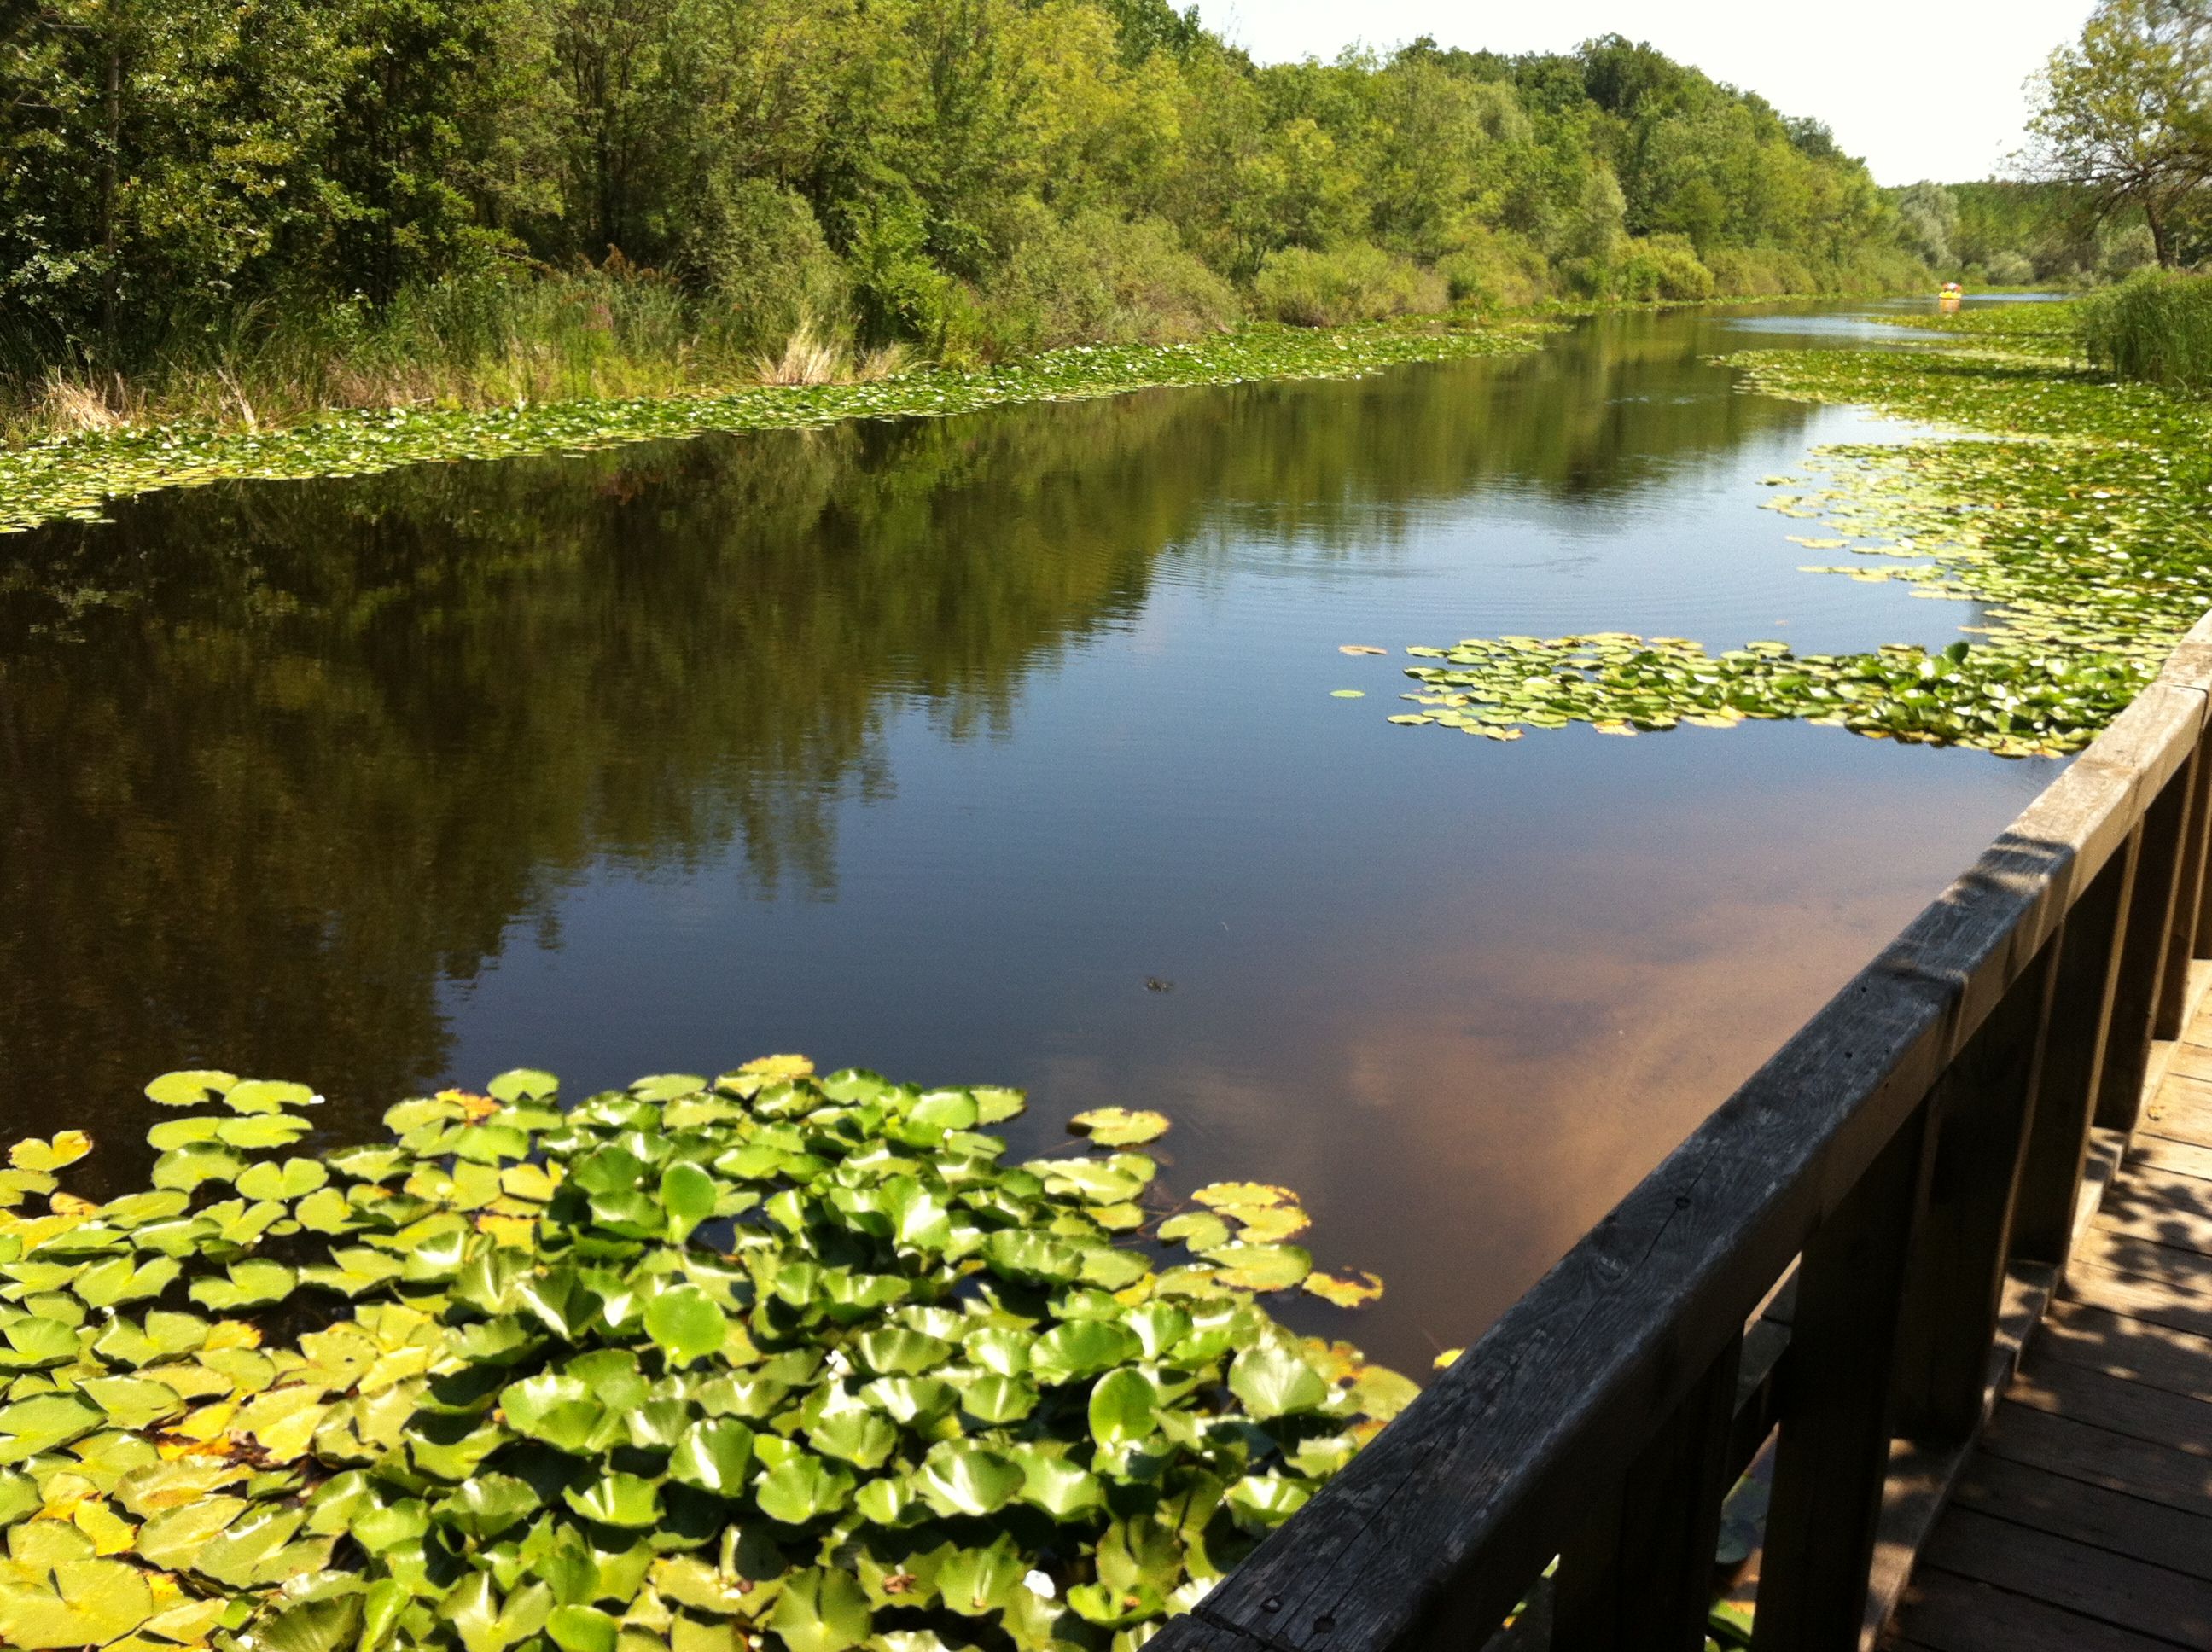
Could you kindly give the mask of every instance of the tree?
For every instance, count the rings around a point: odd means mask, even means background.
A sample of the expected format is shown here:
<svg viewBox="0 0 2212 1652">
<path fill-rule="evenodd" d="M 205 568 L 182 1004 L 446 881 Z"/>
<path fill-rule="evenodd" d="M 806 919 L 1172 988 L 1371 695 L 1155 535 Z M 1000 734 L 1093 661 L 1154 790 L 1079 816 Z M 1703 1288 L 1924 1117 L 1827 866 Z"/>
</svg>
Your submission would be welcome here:
<svg viewBox="0 0 2212 1652">
<path fill-rule="evenodd" d="M 2142 211 L 2161 265 L 2174 264 L 2173 222 L 2212 180 L 2212 4 L 2206 0 L 2105 0 L 2087 22 L 2078 43 L 2056 50 L 2034 88 L 2035 107 L 2028 127 L 2035 143 L 2032 165 L 2042 179 L 2074 185 L 2085 191 L 2090 210 L 2100 221 L 2129 206 Z"/>
</svg>

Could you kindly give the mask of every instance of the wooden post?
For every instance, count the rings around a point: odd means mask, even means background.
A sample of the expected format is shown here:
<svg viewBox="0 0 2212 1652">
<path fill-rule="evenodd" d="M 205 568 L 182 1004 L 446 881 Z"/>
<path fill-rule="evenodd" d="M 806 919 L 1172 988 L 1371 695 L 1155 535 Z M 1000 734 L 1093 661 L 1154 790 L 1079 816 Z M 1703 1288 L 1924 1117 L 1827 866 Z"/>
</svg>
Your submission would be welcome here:
<svg viewBox="0 0 2212 1652">
<path fill-rule="evenodd" d="M 1923 1444 L 1954 1444 L 1968 1439 L 1981 1426 L 1987 1365 L 1999 1318 L 2012 1220 L 2037 1097 L 2040 1046 L 2058 974 L 2062 938 L 2053 935 L 1954 1059 L 1929 1100 L 1935 1144 L 1928 1200 L 1914 1242 L 1894 1371 L 1894 1421 L 1897 1433 Z"/>
<path fill-rule="evenodd" d="M 1857 1652 L 1889 1453 L 1893 1359 L 1913 1232 L 1927 1190 L 1930 1114 L 1923 1099 L 1808 1244 L 1801 1263 L 1789 1391 L 1785 1397 L 1755 1618 L 1756 1652 Z"/>
<path fill-rule="evenodd" d="M 2131 1134 L 2138 1116 L 2154 1036 L 2165 954 L 2182 860 L 2182 835 L 2196 765 L 2193 760 L 2170 780 L 2147 811 L 2138 832 L 2137 863 L 2095 1116 L 2098 1124 Z"/>
<path fill-rule="evenodd" d="M 1628 1468 L 1620 1491 L 1605 1503 L 1561 1558 L 1551 1645 L 1553 1652 L 1703 1652 L 1714 1584 L 1714 1563 L 1723 1503 L 1731 1482 L 1727 1459 L 1742 1344 L 1735 1337 Z"/>
<path fill-rule="evenodd" d="M 2186 1016 L 2188 977 L 2196 952 L 2199 914 L 2203 896 L 2208 817 L 2208 786 L 2212 786 L 2212 765 L 2201 742 L 2187 768 L 2190 781 L 2180 841 L 2180 858 L 2162 968 L 2154 1035 L 2158 1039 L 2172 1040 L 2181 1037 Z"/>
<path fill-rule="evenodd" d="M 2131 836 L 2093 880 L 2064 920 L 2051 1005 L 2045 1031 L 2038 1096 L 2014 1223 L 2013 1253 L 2021 1260 L 2050 1263 L 2063 1272 L 2070 1252 L 2091 1124 L 2102 1073 L 2138 857 L 2139 839 Z"/>
</svg>

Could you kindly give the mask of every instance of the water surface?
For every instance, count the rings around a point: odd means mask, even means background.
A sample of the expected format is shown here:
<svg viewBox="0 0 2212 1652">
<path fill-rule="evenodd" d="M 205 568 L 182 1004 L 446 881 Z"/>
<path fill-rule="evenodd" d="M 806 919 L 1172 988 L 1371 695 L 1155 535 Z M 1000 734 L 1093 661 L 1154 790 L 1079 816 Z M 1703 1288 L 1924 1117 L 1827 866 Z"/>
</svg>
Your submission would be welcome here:
<svg viewBox="0 0 2212 1652">
<path fill-rule="evenodd" d="M 1825 649 L 1949 641 L 1974 610 L 1799 571 L 1808 526 L 1759 507 L 1811 444 L 1905 434 L 1858 414 L 1744 395 L 1710 356 L 1731 349 L 1879 337 L 1854 312 L 1607 318 L 1531 356 L 1413 368 L 1351 383 L 1246 386 L 638 448 L 588 458 L 427 467 L 348 483 L 234 485 L 139 500 L 113 520 L 11 538 L 0 558 L 0 1127 L 18 1133 L 91 1123 L 111 1187 L 138 1174 L 145 1078 L 186 1064 L 307 1079 L 328 1094 L 330 1139 L 359 1138 L 396 1096 L 527 1063 L 556 1069 L 575 1091 L 787 1049 L 926 1082 L 1006 1082 L 1034 1092 L 1018 1150 L 1054 1143 L 1071 1113 L 1109 1102 L 1168 1111 L 1167 1186 L 1236 1175 L 1288 1182 L 1307 1196 L 1321 1264 L 1382 1272 L 1390 1295 L 1356 1317 L 1302 1301 L 1289 1315 L 1415 1369 L 1486 1325 L 2046 783 L 2054 768 L 1771 723 L 1620 740 L 1580 727 L 1504 744 L 1389 726 L 1403 662 L 1339 653 L 1507 632 L 1614 629 Z"/>
</svg>

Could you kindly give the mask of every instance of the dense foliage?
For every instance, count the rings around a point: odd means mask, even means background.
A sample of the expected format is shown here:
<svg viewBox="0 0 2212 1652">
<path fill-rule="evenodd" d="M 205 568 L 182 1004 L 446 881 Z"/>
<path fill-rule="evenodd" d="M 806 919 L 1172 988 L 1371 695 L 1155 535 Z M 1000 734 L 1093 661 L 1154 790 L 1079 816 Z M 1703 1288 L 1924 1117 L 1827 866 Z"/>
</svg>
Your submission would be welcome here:
<svg viewBox="0 0 2212 1652">
<path fill-rule="evenodd" d="M 216 1646 L 273 1652 L 734 1652 L 769 1637 L 789 1652 L 973 1644 L 1079 1649 L 1131 1647 L 1306 1500 L 1413 1391 L 1347 1347 L 1293 1337 L 1254 1299 L 1297 1286 L 1346 1305 L 1373 1297 L 1377 1283 L 1313 1273 L 1295 1196 L 1265 1184 L 1215 1184 L 1163 1221 L 1152 1159 L 1127 1150 L 1166 1130 L 1160 1115 L 1113 1108 L 1077 1117 L 1094 1151 L 1011 1168 L 986 1127 L 1021 1110 L 1017 1091 L 916 1089 L 784 1057 L 721 1077 L 658 1076 L 562 1110 L 550 1075 L 526 1071 L 392 1108 L 386 1144 L 303 1156 L 311 1090 L 207 1071 L 166 1074 L 146 1094 L 183 1115 L 154 1127 L 150 1187 L 98 1205 L 61 1191 L 58 1175 L 91 1147 L 78 1132 L 17 1145 L 0 1180 L 6 1402 L 0 1405 L 0 1637 L 15 1648 Z"/>
<path fill-rule="evenodd" d="M 2171 268 L 2201 258 L 2212 237 L 2212 10 L 2200 0 L 2100 0 L 2076 40 L 2054 51 L 2033 89 L 2032 165 L 2040 177 L 2071 186 L 2098 220 L 2124 210 L 2140 218 L 2151 240 L 2156 262 Z"/>
<path fill-rule="evenodd" d="M 2201 395 L 2212 391 L 2212 280 L 2202 276 L 2187 276 L 2148 271 L 2087 302 L 2083 311 L 2083 345 L 2091 361 L 2124 378 L 2153 383 Z"/>
<path fill-rule="evenodd" d="M 1565 56 L 1499 57 L 1415 43 L 1395 53 L 1261 68 L 1157 0 L 39 0 L 0 46 L 0 338 L 19 377 L 65 366 L 111 397 L 112 373 L 189 360 L 236 364 L 446 353 L 605 350 L 690 359 L 777 349 L 806 321 L 866 347 L 900 340 L 957 356 L 1189 336 L 1234 319 L 1256 285 L 1266 309 L 1297 319 L 1370 318 L 1452 296 L 1495 305 L 1559 292 L 1650 298 L 1823 288 L 1916 279 L 1881 192 L 1823 130 L 1616 37 Z M 361 401 L 410 387 L 363 367 L 364 380 L 321 392 Z M 551 303 L 515 294 L 556 271 Z"/>
<path fill-rule="evenodd" d="M 1411 666 L 1417 708 L 1391 720 L 1501 738 L 1579 721 L 1619 734 L 1760 718 L 1801 718 L 1911 743 L 1967 744 L 2008 756 L 2057 755 L 2081 749 L 2128 704 L 2212 601 L 2212 561 L 2203 522 L 2178 503 L 2212 489 L 2212 421 L 2203 404 L 2148 386 L 2118 386 L 2079 368 L 2076 307 L 2039 304 L 1941 319 L 1959 343 L 1947 349 L 1756 353 L 1740 357 L 1754 387 L 1768 394 L 1867 405 L 1971 431 L 1984 440 L 1847 445 L 1819 450 L 1813 477 L 1775 478 L 1777 510 L 1822 525 L 1797 542 L 1814 550 L 1852 552 L 1860 562 L 1807 571 L 1911 584 L 1916 594 L 1984 605 L 1970 637 L 1937 652 L 1899 645 L 1864 654 L 1797 655 L 1779 641 L 1714 653 L 1687 640 L 1626 635 L 1479 638 L 1407 652 L 1441 663 Z M 2198 288 L 2170 288 L 2151 278 L 2114 296 L 2153 327 L 2167 306 L 2194 303 Z"/>
</svg>

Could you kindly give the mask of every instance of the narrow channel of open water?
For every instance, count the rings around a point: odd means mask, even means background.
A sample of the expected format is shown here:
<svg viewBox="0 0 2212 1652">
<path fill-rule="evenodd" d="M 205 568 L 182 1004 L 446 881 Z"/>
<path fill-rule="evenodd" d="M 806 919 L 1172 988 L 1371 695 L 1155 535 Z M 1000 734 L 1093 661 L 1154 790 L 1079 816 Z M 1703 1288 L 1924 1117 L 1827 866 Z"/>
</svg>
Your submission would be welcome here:
<svg viewBox="0 0 2212 1652">
<path fill-rule="evenodd" d="M 1404 662 L 1339 653 L 1502 633 L 1613 629 L 1825 649 L 1949 641 L 1972 609 L 1799 570 L 1813 527 L 1759 507 L 1814 443 L 1906 434 L 1855 414 L 1740 394 L 1717 352 L 1885 336 L 1834 308 L 1603 318 L 1527 357 L 1407 368 L 1356 382 L 1247 386 L 646 447 L 581 459 L 429 467 L 349 483 L 231 486 L 157 496 L 0 547 L 0 1130 L 88 1126 L 106 1139 L 88 1179 L 113 1191 L 143 1170 L 144 1079 L 187 1064 L 308 1080 L 331 1096 L 329 1139 L 361 1138 L 397 1096 L 529 1062 L 557 1070 L 573 1091 L 788 1050 L 925 1082 L 1011 1082 L 1034 1093 L 1017 1150 L 1049 1145 L 1072 1113 L 1109 1102 L 1164 1109 L 1168 1184 L 1253 1176 L 1302 1191 L 1320 1264 L 1379 1271 L 1389 1297 L 1357 1316 L 1297 1298 L 1286 1314 L 1419 1373 L 1434 1349 L 1468 1341 L 1932 896 L 2051 778 L 2055 768 L 1774 723 L 1616 739 L 1579 727 L 1504 744 L 1389 724 Z"/>
</svg>

